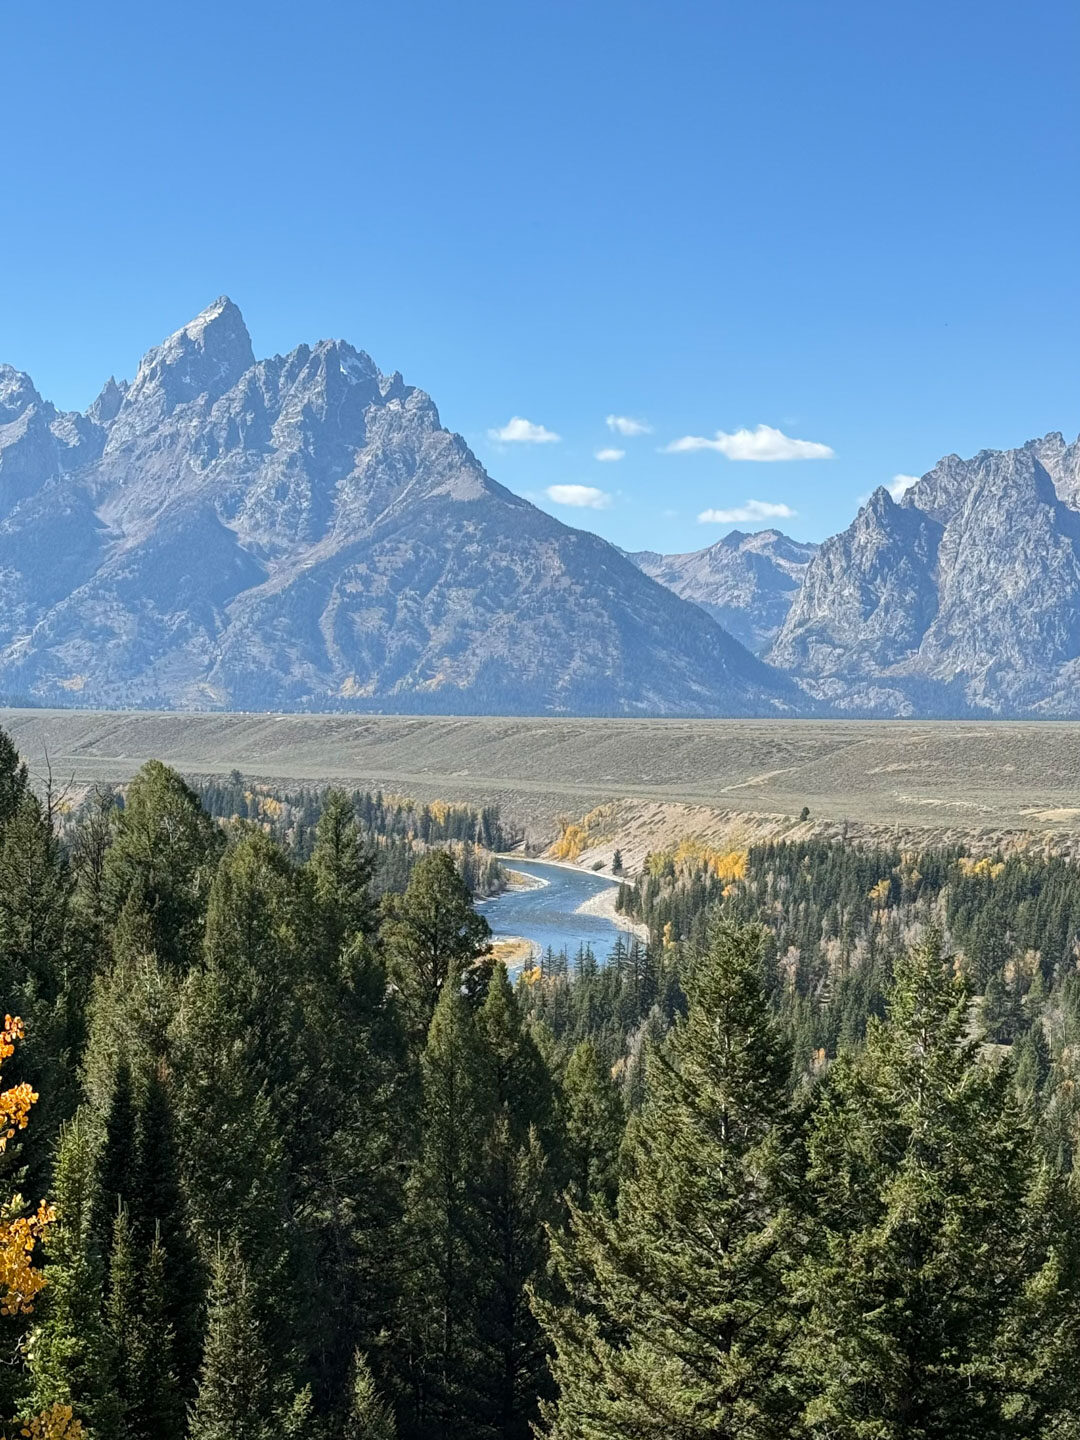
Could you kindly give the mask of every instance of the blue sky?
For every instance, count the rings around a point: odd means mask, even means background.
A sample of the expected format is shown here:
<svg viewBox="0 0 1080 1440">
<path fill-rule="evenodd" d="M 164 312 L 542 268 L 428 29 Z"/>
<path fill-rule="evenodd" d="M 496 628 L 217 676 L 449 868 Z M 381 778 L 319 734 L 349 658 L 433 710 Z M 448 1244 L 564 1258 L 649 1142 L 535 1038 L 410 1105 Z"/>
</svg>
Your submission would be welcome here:
<svg viewBox="0 0 1080 1440">
<path fill-rule="evenodd" d="M 796 513 L 779 521 L 792 535 L 818 539 L 848 523 L 860 496 L 949 452 L 1010 445 L 1051 429 L 1080 430 L 1080 86 L 1080 9 L 1073 0 L 858 3 L 695 0 L 481 0 L 130 3 L 0 6 L 0 81 L 7 143 L 0 201 L 0 357 L 25 369 L 58 405 L 85 407 L 108 372 L 132 375 L 140 353 L 225 291 L 242 307 L 260 355 L 329 335 L 344 336 L 434 395 L 445 423 L 464 434 L 495 477 L 565 518 L 633 548 L 690 549 L 711 542 L 750 500 Z M 795 439 L 833 457 L 766 461 L 736 457 L 787 452 Z M 637 419 L 650 429 L 624 436 L 605 417 Z M 597 509 L 556 502 L 583 498 L 600 491 Z"/>
</svg>

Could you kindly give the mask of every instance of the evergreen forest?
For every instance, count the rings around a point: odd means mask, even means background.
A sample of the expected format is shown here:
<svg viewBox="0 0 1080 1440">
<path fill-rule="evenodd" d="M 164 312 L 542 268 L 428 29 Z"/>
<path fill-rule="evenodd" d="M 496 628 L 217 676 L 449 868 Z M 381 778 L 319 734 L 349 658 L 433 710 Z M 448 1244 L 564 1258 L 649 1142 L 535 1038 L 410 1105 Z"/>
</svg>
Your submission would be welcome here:
<svg viewBox="0 0 1080 1440">
<path fill-rule="evenodd" d="M 0 735 L 0 1096 L 4 1210 L 0 1220 L 0 1419 L 31 1440 L 614 1440 L 1028 1440 L 1080 1438 L 1080 1201 L 1074 1159 L 1080 1122 L 1080 871 L 1057 856 L 894 851 L 841 844 L 769 844 L 721 859 L 693 849 L 651 856 L 618 898 L 651 938 L 617 945 L 611 957 L 549 955 L 514 979 L 490 956 L 489 927 L 472 902 L 504 881 L 494 853 L 514 841 L 496 813 L 334 790 L 273 795 L 238 778 L 198 786 L 152 762 L 120 794 L 92 791 L 74 811 L 31 783 L 13 745 Z"/>
</svg>

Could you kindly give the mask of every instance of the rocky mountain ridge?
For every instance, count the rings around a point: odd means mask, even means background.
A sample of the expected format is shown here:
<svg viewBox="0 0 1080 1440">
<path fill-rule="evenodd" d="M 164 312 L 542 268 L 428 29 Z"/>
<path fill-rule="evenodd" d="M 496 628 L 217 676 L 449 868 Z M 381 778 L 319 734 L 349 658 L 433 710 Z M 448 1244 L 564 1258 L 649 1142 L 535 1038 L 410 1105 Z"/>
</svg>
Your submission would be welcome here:
<svg viewBox="0 0 1080 1440">
<path fill-rule="evenodd" d="M 788 614 L 806 569 L 818 546 L 793 540 L 774 528 L 748 533 L 734 530 L 715 543 L 696 552 L 666 555 L 651 551 L 634 552 L 629 556 L 646 573 L 682 597 L 698 605 L 756 655 L 766 653 Z"/>
<path fill-rule="evenodd" d="M 895 502 L 885 489 L 876 490 L 847 529 L 824 543 L 808 566 L 801 588 L 767 657 L 774 664 L 797 675 L 807 692 L 836 709 L 857 715 L 983 715 L 1053 717 L 1080 715 L 1080 482 L 1080 440 L 1070 445 L 1054 433 L 1010 451 L 983 451 L 968 460 L 948 455 Z"/>
<path fill-rule="evenodd" d="M 343 341 L 327 341 L 257 361 L 239 309 L 224 296 L 146 355 L 130 385 L 110 379 L 85 414 L 59 413 L 18 370 L 0 367 L 0 691 L 47 702 L 171 708 L 422 710 L 449 713 L 762 714 L 796 713 L 808 704 L 788 679 L 756 660 L 700 610 L 650 580 L 606 541 L 566 526 L 491 480 L 462 439 L 443 428 L 432 400 Z"/>
</svg>

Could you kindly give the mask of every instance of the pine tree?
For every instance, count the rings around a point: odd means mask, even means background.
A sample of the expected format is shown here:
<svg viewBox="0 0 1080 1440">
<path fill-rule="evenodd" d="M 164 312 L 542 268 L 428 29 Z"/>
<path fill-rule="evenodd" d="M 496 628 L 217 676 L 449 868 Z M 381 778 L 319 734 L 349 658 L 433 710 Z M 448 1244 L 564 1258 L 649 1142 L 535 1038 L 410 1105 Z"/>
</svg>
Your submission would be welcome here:
<svg viewBox="0 0 1080 1440">
<path fill-rule="evenodd" d="M 376 911 L 371 892 L 375 858 L 364 844 L 352 801 L 342 789 L 329 789 L 323 797 L 323 808 L 317 825 L 315 842 L 308 868 L 312 877 L 318 914 L 329 951 L 335 957 L 342 955 L 349 943 L 360 937 L 371 938 L 376 928 Z"/>
<path fill-rule="evenodd" d="M 188 1440 L 279 1440 L 279 1422 L 284 1408 L 282 1388 L 258 1320 L 257 1308 L 246 1266 L 235 1246 L 220 1250 L 214 1261 L 204 1355 L 196 1401 L 191 1416 Z"/>
<path fill-rule="evenodd" d="M 354 1358 L 351 1393 L 348 1412 L 342 1432 L 342 1440 L 396 1440 L 397 1432 L 392 1410 L 379 1396 L 370 1367 L 362 1354 L 357 1351 Z"/>
<path fill-rule="evenodd" d="M 26 766 L 21 760 L 17 749 L 7 732 L 0 728 L 0 836 L 18 809 L 28 787 L 28 778 Z"/>
<path fill-rule="evenodd" d="M 691 970 L 688 1017 L 676 1023 L 667 1046 L 651 1049 L 646 1100 L 630 1131 L 616 1216 L 573 1208 L 570 1235 L 555 1243 L 556 1268 L 567 1295 L 564 1305 L 537 1299 L 537 1309 L 556 1347 L 553 1370 L 560 1398 L 545 1410 L 556 1440 L 612 1440 L 629 1435 L 675 1435 L 691 1440 L 737 1437 L 779 1440 L 795 1431 L 786 1370 L 793 1326 L 784 1281 L 793 1226 L 789 1206 L 797 1179 L 785 1085 L 790 1061 L 768 1009 L 760 977 L 761 936 L 756 930 L 720 925 Z"/>
<path fill-rule="evenodd" d="M 561 1166 L 564 1144 L 557 1127 L 552 1083 L 540 1053 L 523 1023 L 504 965 L 497 965 L 478 1020 L 486 1102 L 491 1116 L 476 1177 L 475 1200 L 479 1240 L 476 1297 L 478 1356 L 476 1371 L 477 1386 L 486 1392 L 481 1410 L 501 1440 L 526 1440 L 538 1415 L 538 1397 L 547 1391 L 547 1344 L 529 1305 L 527 1286 L 541 1281 L 548 1254 L 546 1226 L 557 1218 L 554 1166 Z"/>
<path fill-rule="evenodd" d="M 165 966 L 181 974 L 193 963 L 199 954 L 208 895 L 223 844 L 222 833 L 203 809 L 196 795 L 177 773 L 156 760 L 146 763 L 127 789 L 124 807 L 115 814 L 115 839 L 105 855 L 102 884 L 110 916 L 117 917 L 127 903 L 138 907 L 148 917 L 152 930 L 154 952 Z"/>
<path fill-rule="evenodd" d="M 404 894 L 384 897 L 381 933 L 391 979 L 399 991 L 404 1017 L 415 1049 L 422 1049 L 444 985 L 451 973 L 482 999 L 491 965 L 477 965 L 489 952 L 490 925 L 473 908 L 470 895 L 448 852 L 437 849 L 422 857 L 413 870 Z"/>
<path fill-rule="evenodd" d="M 817 1107 L 809 1140 L 809 1180 L 816 1202 L 816 1231 L 798 1286 L 811 1307 L 800 1347 L 810 1433 L 824 1437 L 921 1437 L 959 1440 L 1044 1432 L 1016 1428 L 1015 1415 L 1040 1403 L 1008 1336 L 1016 1332 L 1017 1309 L 1050 1258 L 1053 1240 L 1036 1243 L 1036 1219 L 1027 1190 L 1038 1169 L 1030 1124 L 1016 1102 L 1008 1066 L 995 1070 L 980 1059 L 977 1045 L 967 1039 L 967 993 L 944 959 L 940 935 L 933 934 L 898 961 L 886 1020 L 870 1019 L 864 1051 L 837 1061 Z M 1025 1345 L 1039 1347 L 1039 1328 L 1033 1324 Z"/>
<path fill-rule="evenodd" d="M 45 1274 L 49 1285 L 31 1336 L 29 1351 L 30 1384 L 34 1408 L 41 1411 L 54 1404 L 72 1405 L 77 1415 L 105 1437 L 119 1420 L 119 1400 L 113 1389 L 112 1340 L 103 1320 L 103 1262 L 94 1228 L 95 1198 L 95 1142 L 90 1117 L 80 1110 L 64 1129 L 58 1152 L 52 1192 L 60 1219 L 47 1238 Z"/>
<path fill-rule="evenodd" d="M 610 1213 L 614 1207 L 618 1180 L 617 1165 L 625 1127 L 625 1113 L 620 1093 L 608 1067 L 604 1065 L 593 1041 L 586 1038 L 575 1048 L 568 1063 L 563 1083 L 567 1115 L 568 1194 L 579 1208 L 586 1209 L 598 1205 Z"/>
<path fill-rule="evenodd" d="M 476 1186 L 490 1114 L 482 1055 L 475 1021 L 454 974 L 441 990 L 421 1063 L 423 1096 L 421 1145 L 408 1187 L 407 1240 L 409 1248 L 409 1283 L 403 1302 L 412 1358 L 407 1378 L 410 1425 L 406 1433 L 429 1440 L 471 1440 L 484 1434 L 481 1416 L 484 1375 L 480 1374 L 478 1323 L 481 1224 L 476 1202 Z"/>
</svg>

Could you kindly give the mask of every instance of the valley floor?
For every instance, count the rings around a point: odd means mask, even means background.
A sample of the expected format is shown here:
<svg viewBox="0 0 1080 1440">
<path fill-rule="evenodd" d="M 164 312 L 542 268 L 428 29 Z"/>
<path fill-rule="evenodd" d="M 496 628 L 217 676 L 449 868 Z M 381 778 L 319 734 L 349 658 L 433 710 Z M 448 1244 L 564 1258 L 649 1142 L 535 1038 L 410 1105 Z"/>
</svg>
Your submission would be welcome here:
<svg viewBox="0 0 1080 1440">
<path fill-rule="evenodd" d="M 1080 841 L 1080 723 L 467 718 L 236 713 L 216 714 L 11 709 L 0 718 L 39 777 L 50 767 L 55 782 L 123 781 L 151 756 L 192 775 L 224 775 L 235 769 L 247 777 L 315 783 L 337 781 L 430 799 L 495 802 L 507 817 L 528 827 L 531 842 L 547 845 L 561 815 L 575 818 L 610 804 L 619 812 L 608 827 L 612 844 L 651 844 L 656 833 L 745 833 L 748 838 L 787 834 L 889 834 L 913 842 L 945 836 L 1022 837 L 1068 849 Z"/>
</svg>

